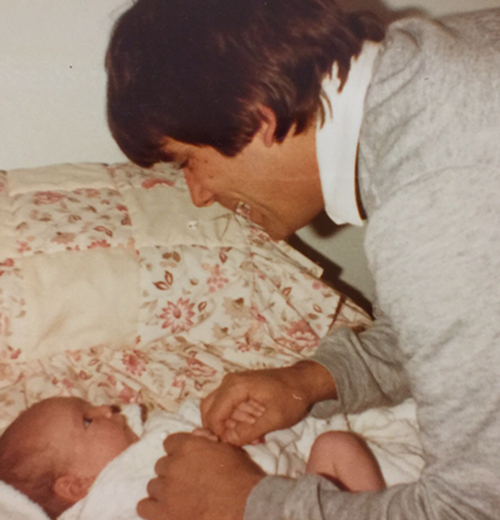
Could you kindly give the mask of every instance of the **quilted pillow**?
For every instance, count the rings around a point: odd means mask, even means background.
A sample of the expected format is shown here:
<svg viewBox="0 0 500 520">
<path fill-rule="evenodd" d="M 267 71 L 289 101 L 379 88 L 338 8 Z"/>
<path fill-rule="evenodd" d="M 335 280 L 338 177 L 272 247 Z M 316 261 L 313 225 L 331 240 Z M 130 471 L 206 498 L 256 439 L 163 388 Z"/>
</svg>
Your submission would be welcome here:
<svg viewBox="0 0 500 520">
<path fill-rule="evenodd" d="M 86 163 L 59 165 L 0 173 L 0 364 L 39 360 L 64 351 L 79 351 L 102 345 L 116 349 L 143 345 L 167 336 L 170 345 L 215 342 L 236 352 L 271 342 L 296 351 L 311 351 L 333 322 L 342 297 L 318 281 L 321 270 L 283 242 L 273 242 L 241 212 L 236 214 L 216 205 L 201 209 L 192 206 L 182 175 L 174 168 L 165 164 L 147 171 L 131 164 L 106 165 Z"/>
</svg>

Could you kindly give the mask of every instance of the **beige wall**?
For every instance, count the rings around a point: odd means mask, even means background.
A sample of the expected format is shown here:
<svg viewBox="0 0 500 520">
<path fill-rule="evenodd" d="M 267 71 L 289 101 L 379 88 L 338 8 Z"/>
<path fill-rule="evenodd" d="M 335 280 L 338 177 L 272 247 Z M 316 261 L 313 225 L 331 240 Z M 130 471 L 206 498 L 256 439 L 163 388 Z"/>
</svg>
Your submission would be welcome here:
<svg viewBox="0 0 500 520">
<path fill-rule="evenodd" d="M 310 226 L 298 232 L 299 237 L 325 256 L 332 262 L 333 266 L 325 261 L 319 262 L 327 267 L 327 277 L 335 279 L 340 274 L 340 282 L 347 284 L 346 293 L 352 287 L 354 295 L 361 296 L 367 299 L 372 299 L 374 292 L 374 286 L 372 278 L 368 270 L 363 250 L 364 228 L 357 228 L 352 226 L 336 227 L 321 220 L 318 226 Z M 500 0 L 386 0 L 384 5 L 395 11 L 401 11 L 413 9 L 422 9 L 434 16 L 439 16 L 444 14 L 485 8 L 500 7 Z M 375 0 L 338 0 L 350 8 L 361 8 L 376 5 L 382 12 L 385 7 Z"/>
<path fill-rule="evenodd" d="M 130 5 L 131 0 L 0 0 L 0 169 L 38 166 L 52 163 L 86 161 L 116 162 L 125 159 L 111 138 L 105 120 L 105 87 L 104 54 L 113 21 L 124 5 Z"/>
<path fill-rule="evenodd" d="M 498 0 L 415 0 L 411 1 L 405 0 L 386 0 L 385 3 L 389 8 L 396 10 L 410 8 L 416 8 L 423 9 L 434 16 L 439 16 L 448 13 L 467 11 L 486 8 L 499 7 L 500 3 Z"/>
</svg>

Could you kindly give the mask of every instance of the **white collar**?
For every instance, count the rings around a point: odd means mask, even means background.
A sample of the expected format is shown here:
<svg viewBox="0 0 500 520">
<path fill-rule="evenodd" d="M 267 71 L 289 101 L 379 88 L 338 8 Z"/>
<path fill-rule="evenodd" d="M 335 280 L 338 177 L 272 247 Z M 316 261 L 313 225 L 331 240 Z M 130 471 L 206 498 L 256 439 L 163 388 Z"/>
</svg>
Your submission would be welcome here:
<svg viewBox="0 0 500 520">
<path fill-rule="evenodd" d="M 316 133 L 316 149 L 326 213 L 338 225 L 348 223 L 360 226 L 363 222 L 358 209 L 356 193 L 356 166 L 358 143 L 364 111 L 364 102 L 367 90 L 371 80 L 374 62 L 381 44 L 367 41 L 358 57 L 352 59 L 348 79 L 339 94 L 338 65 L 334 64 L 331 74 L 322 83 L 323 91 L 330 103 L 331 107 L 323 100 L 325 119 L 323 126 L 319 121 Z"/>
</svg>

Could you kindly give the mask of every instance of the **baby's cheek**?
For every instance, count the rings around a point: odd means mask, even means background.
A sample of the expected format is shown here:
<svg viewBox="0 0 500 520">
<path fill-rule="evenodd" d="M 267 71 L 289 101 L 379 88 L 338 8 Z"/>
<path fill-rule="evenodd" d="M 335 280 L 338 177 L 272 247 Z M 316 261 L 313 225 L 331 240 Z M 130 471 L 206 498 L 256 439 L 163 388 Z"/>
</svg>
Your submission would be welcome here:
<svg viewBox="0 0 500 520">
<path fill-rule="evenodd" d="M 131 430 L 129 429 L 130 430 L 126 433 L 126 437 L 127 447 L 133 444 L 139 440 L 139 436 Z"/>
<path fill-rule="evenodd" d="M 110 461 L 119 455 L 123 452 L 138 440 L 137 436 L 132 432 L 118 431 L 120 432 L 115 432 L 115 434 L 109 437 L 107 442 L 101 445 L 104 452 L 103 456 Z"/>
</svg>

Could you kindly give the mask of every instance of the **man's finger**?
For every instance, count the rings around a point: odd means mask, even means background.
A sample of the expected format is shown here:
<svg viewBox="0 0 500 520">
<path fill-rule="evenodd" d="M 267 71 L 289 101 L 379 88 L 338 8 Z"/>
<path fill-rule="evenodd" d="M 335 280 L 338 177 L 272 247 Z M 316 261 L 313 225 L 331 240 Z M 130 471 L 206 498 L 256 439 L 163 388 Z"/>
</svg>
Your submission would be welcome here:
<svg viewBox="0 0 500 520">
<path fill-rule="evenodd" d="M 154 469 L 155 473 L 160 477 L 162 477 L 166 474 L 168 463 L 169 463 L 168 456 L 164 456 L 157 460 L 155 464 Z"/>
<path fill-rule="evenodd" d="M 166 511 L 165 504 L 160 505 L 157 501 L 150 498 L 145 498 L 138 503 L 136 509 L 137 512 L 140 517 L 146 520 L 159 520 L 166 519 L 167 515 Z"/>
<path fill-rule="evenodd" d="M 221 389 L 219 396 L 223 395 L 222 399 L 214 396 L 209 408 L 206 409 L 204 417 L 204 425 L 219 436 L 221 435 L 225 427 L 225 421 L 231 417 L 238 406 L 249 399 L 249 392 L 245 385 L 240 384 L 238 385 L 231 385 L 230 390 L 224 391 Z"/>
<path fill-rule="evenodd" d="M 183 446 L 187 441 L 193 437 L 190 433 L 184 432 L 178 432 L 180 433 L 175 433 L 168 436 L 165 440 L 163 444 L 164 449 L 167 455 L 168 456 L 172 456 L 181 450 Z"/>
<path fill-rule="evenodd" d="M 150 498 L 155 501 L 159 501 L 165 498 L 165 488 L 169 489 L 168 488 L 168 484 L 167 486 L 164 478 L 154 478 L 149 481 L 147 485 L 146 490 Z"/>
<path fill-rule="evenodd" d="M 206 423 L 206 416 L 209 412 L 213 404 L 214 399 L 214 395 L 216 391 L 217 390 L 214 390 L 203 399 L 201 400 L 200 405 L 200 410 L 202 423 L 203 427 L 208 428 L 207 424 Z"/>
</svg>

